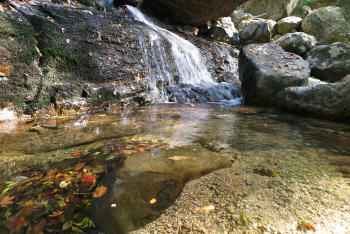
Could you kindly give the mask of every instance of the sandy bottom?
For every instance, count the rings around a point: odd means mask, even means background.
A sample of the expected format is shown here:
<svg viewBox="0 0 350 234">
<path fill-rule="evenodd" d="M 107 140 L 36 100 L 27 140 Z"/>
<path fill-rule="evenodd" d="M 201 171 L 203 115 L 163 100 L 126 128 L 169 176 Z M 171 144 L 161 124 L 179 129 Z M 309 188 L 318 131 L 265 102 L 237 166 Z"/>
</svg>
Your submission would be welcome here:
<svg viewBox="0 0 350 234">
<path fill-rule="evenodd" d="M 320 158 L 322 152 L 311 149 L 292 149 L 281 152 L 277 151 L 229 152 L 225 155 L 233 161 L 233 167 L 217 171 L 190 182 L 186 185 L 181 195 L 174 204 L 167 209 L 158 219 L 132 234 L 151 233 L 270 233 L 337 233 L 341 234 L 350 233 L 350 215 L 349 211 L 350 199 L 350 188 L 345 178 L 341 177 L 340 173 L 332 171 L 327 162 Z"/>
</svg>

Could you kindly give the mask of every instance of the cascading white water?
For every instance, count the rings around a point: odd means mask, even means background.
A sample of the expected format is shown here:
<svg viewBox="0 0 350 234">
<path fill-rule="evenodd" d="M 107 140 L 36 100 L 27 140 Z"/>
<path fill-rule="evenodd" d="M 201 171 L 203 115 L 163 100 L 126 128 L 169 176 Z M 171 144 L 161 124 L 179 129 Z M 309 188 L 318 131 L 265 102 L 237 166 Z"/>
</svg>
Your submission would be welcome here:
<svg viewBox="0 0 350 234">
<path fill-rule="evenodd" d="M 174 91 L 180 93 L 178 97 L 182 99 L 182 102 L 187 102 L 194 98 L 203 102 L 213 101 L 222 103 L 225 105 L 239 105 L 242 99 L 233 93 L 235 89 L 232 85 L 225 83 L 219 83 L 214 82 L 212 76 L 208 71 L 203 58 L 198 48 L 189 42 L 175 34 L 157 26 L 152 20 L 147 17 L 137 8 L 130 6 L 126 6 L 132 14 L 135 20 L 142 22 L 150 27 L 147 31 L 148 38 L 142 33 L 138 34 L 143 57 L 143 62 L 148 68 L 153 64 L 156 70 L 156 74 L 150 74 L 154 77 L 151 81 L 152 92 L 156 102 L 165 102 L 169 101 L 169 95 L 172 96 Z M 172 54 L 171 59 L 175 63 L 176 71 L 169 63 L 169 57 L 165 49 L 165 44 L 170 45 Z M 178 78 L 177 82 L 175 83 L 173 78 L 175 73 Z M 175 88 L 172 86 L 177 83 L 183 84 Z M 184 89 L 184 92 L 177 90 Z M 164 93 L 164 88 L 168 94 Z M 188 92 L 193 92 L 188 96 Z M 175 95 L 175 100 L 177 100 Z"/>
<path fill-rule="evenodd" d="M 152 22 L 152 20 L 147 18 L 140 10 L 136 8 L 131 6 L 127 6 L 129 10 L 133 15 L 135 20 L 141 21 L 149 26 L 156 32 L 163 37 L 171 44 L 171 48 L 175 64 L 177 68 L 179 74 L 179 78 L 181 83 L 186 83 L 194 85 L 199 85 L 202 87 L 210 87 L 215 84 L 210 74 L 207 69 L 200 53 L 199 49 L 189 42 L 175 34 L 157 26 L 157 25 Z M 159 71 L 160 74 L 166 72 L 165 76 L 168 80 L 172 75 L 166 71 L 166 65 L 162 62 L 162 58 L 158 58 L 157 66 L 163 71 Z M 156 33 L 150 32 L 151 43 L 158 43 Z M 159 50 L 160 46 L 159 45 L 155 47 Z M 158 57 L 160 55 L 163 53 L 158 53 Z"/>
</svg>

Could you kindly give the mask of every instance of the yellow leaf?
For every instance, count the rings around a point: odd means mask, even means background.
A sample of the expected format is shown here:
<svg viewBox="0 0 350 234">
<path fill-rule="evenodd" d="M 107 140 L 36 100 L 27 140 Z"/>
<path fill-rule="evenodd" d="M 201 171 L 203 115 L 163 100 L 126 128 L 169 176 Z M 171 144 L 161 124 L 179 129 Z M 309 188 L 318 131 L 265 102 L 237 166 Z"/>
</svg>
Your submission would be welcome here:
<svg viewBox="0 0 350 234">
<path fill-rule="evenodd" d="M 63 188 L 67 186 L 70 182 L 65 181 L 61 181 L 59 185 L 62 189 Z"/>
<path fill-rule="evenodd" d="M 134 86 L 131 86 L 131 89 L 135 90 Z"/>
<path fill-rule="evenodd" d="M 40 55 L 38 56 L 43 57 L 43 54 L 41 53 L 38 54 Z"/>
<path fill-rule="evenodd" d="M 62 231 L 66 230 L 72 226 L 72 221 L 67 221 L 69 222 L 64 223 L 62 230 Z"/>
<path fill-rule="evenodd" d="M 275 68 L 274 71 L 277 71 L 278 69 L 279 68 Z"/>
<path fill-rule="evenodd" d="M 157 199 L 156 201 L 156 198 L 154 198 L 150 200 L 151 205 L 152 204 L 156 203 Z"/>
<path fill-rule="evenodd" d="M 48 216 L 51 217 L 55 217 L 60 215 L 64 212 L 62 211 L 56 211 L 58 212 L 52 211 L 54 212 L 50 215 Z"/>
<path fill-rule="evenodd" d="M 80 233 L 84 233 L 82 230 L 76 227 L 72 226 L 72 231 Z"/>
</svg>

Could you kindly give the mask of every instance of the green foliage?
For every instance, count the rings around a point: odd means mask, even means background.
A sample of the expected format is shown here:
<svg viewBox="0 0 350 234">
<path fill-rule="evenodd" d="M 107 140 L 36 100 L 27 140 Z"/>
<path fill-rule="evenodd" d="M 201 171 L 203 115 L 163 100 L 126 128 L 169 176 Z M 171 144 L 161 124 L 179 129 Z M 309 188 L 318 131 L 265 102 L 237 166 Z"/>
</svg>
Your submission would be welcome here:
<svg viewBox="0 0 350 234">
<path fill-rule="evenodd" d="M 28 66 L 32 64 L 33 63 L 29 60 L 25 60 L 25 62 Z"/>
<path fill-rule="evenodd" d="M 37 50 L 34 48 L 32 48 L 31 51 L 33 54 L 37 54 Z"/>
</svg>

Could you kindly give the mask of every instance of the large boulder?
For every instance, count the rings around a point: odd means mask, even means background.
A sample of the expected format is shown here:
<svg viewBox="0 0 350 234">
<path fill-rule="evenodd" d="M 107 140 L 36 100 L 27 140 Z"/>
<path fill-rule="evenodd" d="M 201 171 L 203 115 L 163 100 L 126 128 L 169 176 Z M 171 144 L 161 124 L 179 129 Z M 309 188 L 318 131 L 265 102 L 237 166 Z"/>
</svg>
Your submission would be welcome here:
<svg viewBox="0 0 350 234">
<path fill-rule="evenodd" d="M 301 6 L 294 8 L 294 9 L 291 14 L 291 16 L 294 16 L 302 18 L 306 17 L 306 16 L 312 12 L 311 8 L 308 6 Z"/>
<path fill-rule="evenodd" d="M 230 17 L 222 17 L 214 24 L 213 29 L 213 39 L 217 41 L 222 41 L 227 42 L 227 43 L 236 45 L 239 44 L 239 35 L 237 30 L 236 30 L 234 25 Z"/>
<path fill-rule="evenodd" d="M 206 20 L 215 20 L 220 17 L 229 16 L 236 8 L 247 0 L 234 0 L 230 1 L 224 0 L 218 0 L 214 1 L 210 0 L 192 0 L 194 1 L 180 0 L 167 1 L 161 0 L 144 0 L 143 6 L 150 9 L 157 15 L 162 18 L 167 18 L 174 22 L 196 26 L 203 24 Z"/>
<path fill-rule="evenodd" d="M 229 160 L 216 153 L 200 147 L 196 148 L 187 148 L 170 150 L 155 152 L 148 152 L 130 155 L 126 157 L 121 166 L 114 169 L 103 179 L 102 184 L 106 188 L 106 192 L 100 197 L 93 197 L 91 200 L 91 213 L 95 224 L 103 233 L 110 234 L 124 234 L 141 227 L 157 218 L 180 194 L 186 182 L 216 170 L 233 165 Z"/>
<path fill-rule="evenodd" d="M 302 20 L 302 18 L 294 16 L 290 16 L 282 19 L 277 22 L 277 31 L 279 34 L 283 34 L 287 32 L 292 32 L 292 30 L 296 30 L 300 27 Z"/>
<path fill-rule="evenodd" d="M 278 45 L 282 47 L 285 51 L 295 53 L 299 55 L 303 55 L 306 51 L 308 51 L 314 47 L 314 45 L 315 47 L 317 42 L 314 37 L 302 32 L 296 32 L 294 33 L 289 33 L 281 37 L 277 40 L 274 42 Z"/>
<path fill-rule="evenodd" d="M 304 18 L 302 22 L 302 30 L 306 33 L 314 36 L 319 44 L 326 44 L 327 42 L 326 38 L 329 33 L 334 34 L 333 31 L 343 24 L 348 24 L 344 14 L 346 14 L 344 8 L 333 6 L 325 7 L 316 10 L 311 13 Z M 333 36 L 329 36 L 328 40 L 332 43 L 335 42 Z"/>
<path fill-rule="evenodd" d="M 330 45 L 323 45 L 317 46 L 312 49 L 306 54 L 305 59 L 310 64 L 311 72 L 313 75 L 323 80 L 328 80 L 326 81 L 334 82 L 338 81 L 343 78 L 350 73 L 350 46 L 346 44 L 342 43 L 335 43 Z"/>
<path fill-rule="evenodd" d="M 271 41 L 271 39 L 274 35 L 276 22 L 272 20 L 256 19 L 257 20 L 252 20 L 242 21 L 240 25 L 239 24 L 240 30 L 239 29 L 240 34 L 240 38 L 241 42 L 244 46 L 245 44 L 260 43 L 267 43 Z"/>
<path fill-rule="evenodd" d="M 350 44 L 350 24 L 348 23 L 343 23 L 341 24 L 330 31 L 326 36 L 325 41 L 326 39 L 326 44 L 331 44 L 337 42 L 341 42 L 345 43 Z"/>
<path fill-rule="evenodd" d="M 253 15 L 260 15 L 266 13 L 263 17 L 267 19 L 271 19 L 277 21 L 290 15 L 293 10 L 298 4 L 300 0 L 263 0 L 265 1 L 257 0 L 251 0 L 243 4 L 243 11 L 249 13 Z"/>
<path fill-rule="evenodd" d="M 308 63 L 299 56 L 294 54 L 285 52 L 281 47 L 273 43 L 266 44 L 253 44 L 243 47 L 239 56 L 239 75 L 242 82 L 242 91 L 245 104 L 260 106 L 271 106 L 275 105 L 275 95 L 280 91 L 287 87 L 296 86 L 302 86 L 307 84 L 310 71 Z"/>
<path fill-rule="evenodd" d="M 338 82 L 330 84 L 323 84 L 312 87 L 293 87 L 284 89 L 276 95 L 277 106 L 282 109 L 288 110 L 320 118 L 350 122 L 350 76 L 348 76 Z"/>
</svg>

